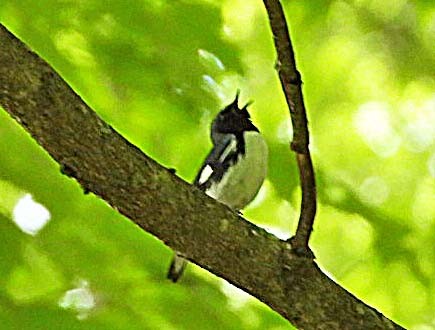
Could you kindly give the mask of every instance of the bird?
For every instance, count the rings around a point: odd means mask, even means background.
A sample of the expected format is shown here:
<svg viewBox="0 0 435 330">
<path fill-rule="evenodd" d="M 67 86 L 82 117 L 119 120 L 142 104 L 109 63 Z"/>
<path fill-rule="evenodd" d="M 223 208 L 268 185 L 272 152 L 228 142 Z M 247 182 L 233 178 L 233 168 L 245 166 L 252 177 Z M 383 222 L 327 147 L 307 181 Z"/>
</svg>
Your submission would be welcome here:
<svg viewBox="0 0 435 330">
<path fill-rule="evenodd" d="M 247 107 L 252 103 L 248 102 L 244 107 L 239 108 L 239 91 L 237 91 L 234 101 L 219 112 L 212 122 L 210 135 L 213 146 L 195 177 L 193 184 L 209 196 L 226 205 L 235 211 L 239 212 L 244 208 L 254 199 L 261 187 L 267 175 L 268 149 L 266 142 L 256 126 L 252 122 Z M 187 265 L 187 261 L 175 251 L 167 276 L 173 283 L 177 282 Z"/>
</svg>

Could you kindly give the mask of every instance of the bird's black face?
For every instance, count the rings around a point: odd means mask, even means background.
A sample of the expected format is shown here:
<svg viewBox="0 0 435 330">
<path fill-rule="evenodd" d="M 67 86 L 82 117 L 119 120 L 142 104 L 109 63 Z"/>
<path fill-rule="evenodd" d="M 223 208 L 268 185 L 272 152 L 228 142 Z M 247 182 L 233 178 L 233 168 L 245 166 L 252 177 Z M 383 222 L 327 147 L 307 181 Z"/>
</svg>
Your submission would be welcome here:
<svg viewBox="0 0 435 330">
<path fill-rule="evenodd" d="M 248 104 L 240 109 L 238 106 L 238 95 L 237 93 L 235 100 L 221 111 L 219 113 L 213 121 L 212 126 L 212 133 L 229 134 L 234 134 L 236 135 L 244 132 L 245 131 L 259 131 L 252 123 L 247 108 Z"/>
</svg>

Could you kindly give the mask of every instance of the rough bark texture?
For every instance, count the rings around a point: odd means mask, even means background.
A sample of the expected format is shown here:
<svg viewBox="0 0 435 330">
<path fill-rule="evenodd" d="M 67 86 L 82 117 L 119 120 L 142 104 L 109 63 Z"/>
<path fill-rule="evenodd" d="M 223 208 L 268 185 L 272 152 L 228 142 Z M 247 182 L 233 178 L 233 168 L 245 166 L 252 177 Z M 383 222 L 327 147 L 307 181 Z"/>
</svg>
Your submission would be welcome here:
<svg viewBox="0 0 435 330">
<path fill-rule="evenodd" d="M 76 179 L 84 189 L 99 196 L 143 229 L 153 234 L 172 248 L 183 253 L 190 260 L 227 280 L 263 301 L 300 329 L 402 329 L 337 285 L 321 272 L 312 260 L 294 255 L 288 242 L 282 241 L 238 216 L 229 209 L 180 179 L 151 159 L 117 133 L 112 127 L 104 122 L 80 99 L 54 70 L 0 25 L 0 105 L 27 130 L 40 145 L 58 162 L 63 173 Z"/>
</svg>

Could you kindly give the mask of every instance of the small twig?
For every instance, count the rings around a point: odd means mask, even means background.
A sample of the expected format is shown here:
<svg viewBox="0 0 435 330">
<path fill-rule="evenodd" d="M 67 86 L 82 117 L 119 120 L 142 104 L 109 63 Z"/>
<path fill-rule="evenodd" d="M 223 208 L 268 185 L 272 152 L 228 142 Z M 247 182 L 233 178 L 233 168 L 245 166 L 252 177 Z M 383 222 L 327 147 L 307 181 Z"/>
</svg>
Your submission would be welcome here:
<svg viewBox="0 0 435 330">
<path fill-rule="evenodd" d="M 316 210 L 316 191 L 314 171 L 308 145 L 309 145 L 309 137 L 306 112 L 304 104 L 301 86 L 302 82 L 300 74 L 297 70 L 295 60 L 294 53 L 285 17 L 281 3 L 277 0 L 263 0 L 265 6 L 268 14 L 277 52 L 277 69 L 290 112 L 293 128 L 293 138 L 291 144 L 291 149 L 296 153 L 296 157 L 299 170 L 302 193 L 301 210 L 297 230 L 295 235 L 290 241 L 296 253 L 312 257 L 312 253 L 308 246 L 310 235 L 312 231 Z"/>
</svg>

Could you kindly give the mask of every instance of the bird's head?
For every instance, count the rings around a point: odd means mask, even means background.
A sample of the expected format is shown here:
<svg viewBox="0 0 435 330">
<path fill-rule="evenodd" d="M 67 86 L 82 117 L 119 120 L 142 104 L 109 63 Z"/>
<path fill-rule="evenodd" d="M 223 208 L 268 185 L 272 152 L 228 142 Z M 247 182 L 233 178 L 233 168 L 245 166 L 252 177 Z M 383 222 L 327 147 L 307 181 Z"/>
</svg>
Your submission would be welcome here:
<svg viewBox="0 0 435 330">
<path fill-rule="evenodd" d="M 218 114 L 212 123 L 212 139 L 215 140 L 213 135 L 226 134 L 232 134 L 237 135 L 242 133 L 246 131 L 258 131 L 257 127 L 252 123 L 247 108 L 251 103 L 247 103 L 243 108 L 239 108 L 238 103 L 239 93 L 238 91 L 234 101 L 223 109 Z"/>
</svg>

